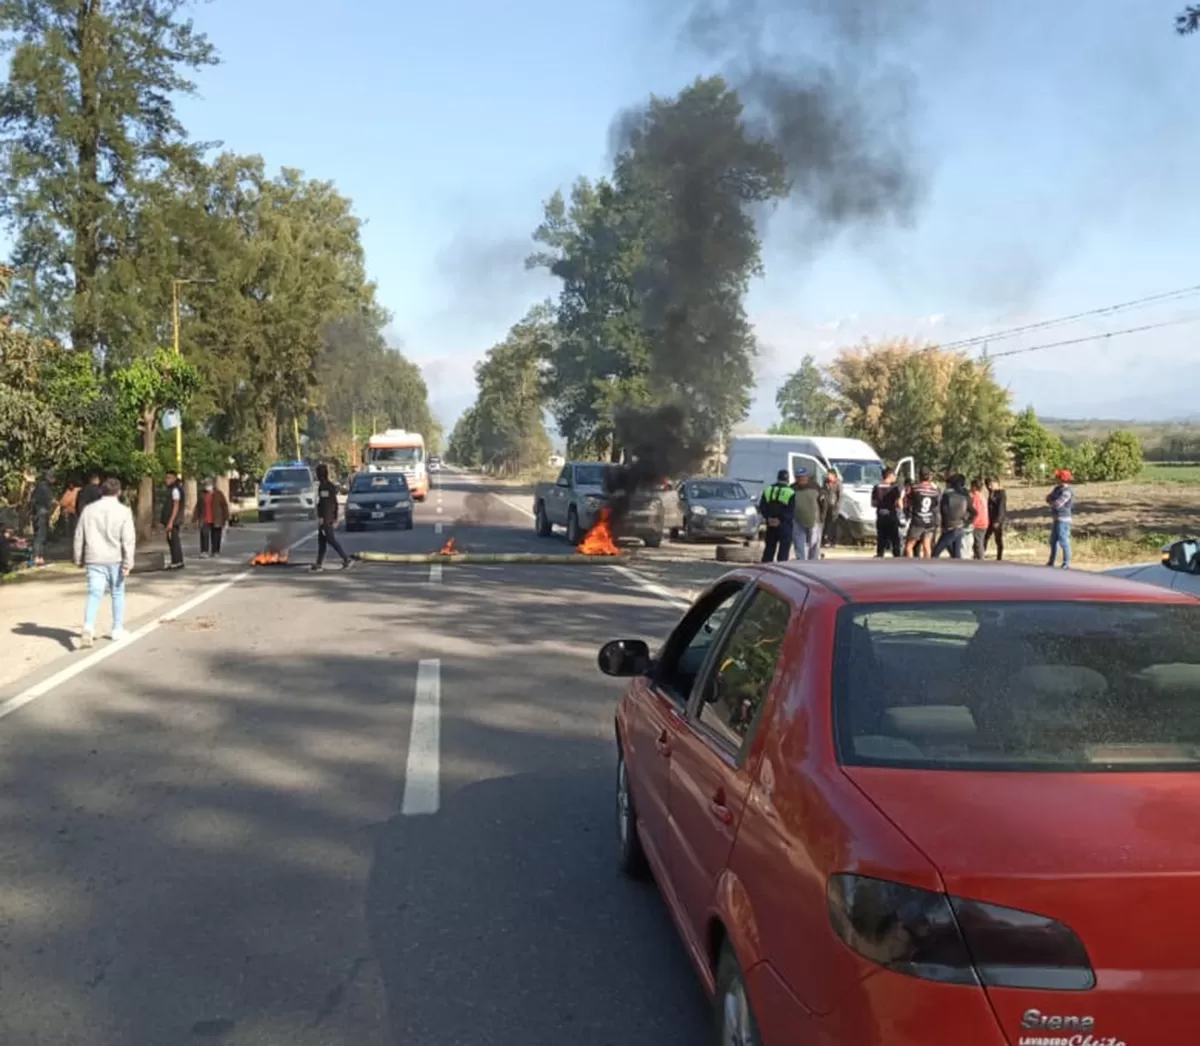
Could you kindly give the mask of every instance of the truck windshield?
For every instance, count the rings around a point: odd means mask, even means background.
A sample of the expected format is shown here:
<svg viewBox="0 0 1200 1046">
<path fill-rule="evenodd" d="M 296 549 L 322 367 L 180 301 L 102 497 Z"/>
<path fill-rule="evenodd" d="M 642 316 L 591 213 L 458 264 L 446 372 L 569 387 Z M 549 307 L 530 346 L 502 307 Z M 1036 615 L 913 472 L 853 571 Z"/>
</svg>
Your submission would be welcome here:
<svg viewBox="0 0 1200 1046">
<path fill-rule="evenodd" d="M 398 448 L 369 448 L 367 454 L 368 462 L 380 464 L 413 464 L 420 463 L 423 459 L 423 450 L 418 447 L 402 447 Z"/>
<path fill-rule="evenodd" d="M 603 487 L 605 479 L 605 466 L 598 465 L 575 465 L 574 475 L 575 483 L 578 486 L 586 486 Z"/>
<path fill-rule="evenodd" d="M 836 460 L 831 462 L 832 466 L 836 468 L 843 484 L 850 486 L 875 486 L 883 481 L 883 464 L 878 461 L 846 460 Z"/>
<path fill-rule="evenodd" d="M 267 472 L 263 480 L 264 484 L 279 485 L 307 486 L 312 484 L 311 474 L 305 469 L 293 468 L 289 469 L 272 469 Z"/>
</svg>

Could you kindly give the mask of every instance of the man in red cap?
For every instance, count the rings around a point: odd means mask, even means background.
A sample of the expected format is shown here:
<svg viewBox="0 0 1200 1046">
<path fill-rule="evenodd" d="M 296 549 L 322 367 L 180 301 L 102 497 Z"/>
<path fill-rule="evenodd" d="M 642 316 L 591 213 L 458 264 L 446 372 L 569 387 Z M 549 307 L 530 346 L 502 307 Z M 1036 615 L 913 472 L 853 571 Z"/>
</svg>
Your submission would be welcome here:
<svg viewBox="0 0 1200 1046">
<path fill-rule="evenodd" d="M 1046 502 L 1052 512 L 1052 527 L 1050 537 L 1050 553 L 1047 566 L 1055 567 L 1059 547 L 1062 551 L 1062 569 L 1069 569 L 1071 558 L 1070 536 L 1074 499 L 1074 494 L 1071 487 L 1072 473 L 1066 469 L 1060 469 L 1055 472 L 1057 484 L 1046 498 Z"/>
</svg>

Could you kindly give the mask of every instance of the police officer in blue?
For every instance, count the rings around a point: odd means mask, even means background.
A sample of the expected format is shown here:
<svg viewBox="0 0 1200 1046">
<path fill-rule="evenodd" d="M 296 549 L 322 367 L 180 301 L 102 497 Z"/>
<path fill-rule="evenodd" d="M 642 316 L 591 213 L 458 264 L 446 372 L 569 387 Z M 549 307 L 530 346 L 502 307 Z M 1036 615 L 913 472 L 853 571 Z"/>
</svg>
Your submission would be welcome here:
<svg viewBox="0 0 1200 1046">
<path fill-rule="evenodd" d="M 760 515 L 766 520 L 766 533 L 762 562 L 787 561 L 792 548 L 793 532 L 795 491 L 791 484 L 788 470 L 779 470 L 775 484 L 764 488 L 758 507 Z"/>
</svg>

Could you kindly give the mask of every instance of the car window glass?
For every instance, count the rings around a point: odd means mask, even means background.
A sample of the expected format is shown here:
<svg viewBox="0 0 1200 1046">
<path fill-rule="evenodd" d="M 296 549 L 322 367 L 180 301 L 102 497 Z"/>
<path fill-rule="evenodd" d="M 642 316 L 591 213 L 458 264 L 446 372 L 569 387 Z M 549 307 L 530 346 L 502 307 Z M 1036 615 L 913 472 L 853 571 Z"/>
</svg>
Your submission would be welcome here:
<svg viewBox="0 0 1200 1046">
<path fill-rule="evenodd" d="M 687 616 L 669 642 L 662 664 L 660 681 L 684 705 L 689 701 L 697 679 L 711 648 L 743 590 L 740 585 L 735 585 L 716 596 L 715 602 Z"/>
<path fill-rule="evenodd" d="M 839 614 L 834 695 L 839 756 L 844 763 L 963 770 L 1045 770 L 1049 771 L 1200 770 L 1200 657 L 1194 637 L 1200 633 L 1200 606 L 1147 603 L 1016 602 L 983 604 L 933 604 L 883 608 L 848 608 Z"/>
<path fill-rule="evenodd" d="M 791 613 L 790 603 L 774 594 L 761 589 L 754 594 L 749 605 L 734 624 L 719 654 L 714 670 L 707 683 L 705 697 L 700 709 L 700 721 L 735 748 L 741 746 L 767 698 L 776 670 Z"/>
</svg>

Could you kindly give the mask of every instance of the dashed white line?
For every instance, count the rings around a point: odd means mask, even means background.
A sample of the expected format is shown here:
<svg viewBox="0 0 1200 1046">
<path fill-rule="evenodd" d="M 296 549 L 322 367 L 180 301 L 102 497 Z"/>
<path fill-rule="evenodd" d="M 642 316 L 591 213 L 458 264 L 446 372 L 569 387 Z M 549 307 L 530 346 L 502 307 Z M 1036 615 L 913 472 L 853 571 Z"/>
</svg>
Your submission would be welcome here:
<svg viewBox="0 0 1200 1046">
<path fill-rule="evenodd" d="M 123 641 L 110 643 L 0 704 L 0 719 L 7 717 L 87 670 L 120 652 L 151 633 L 163 624 L 174 621 L 254 574 L 255 570 L 246 570 L 221 583 L 205 589 L 181 605 L 169 610 L 140 628 L 129 633 Z M 298 540 L 287 547 L 288 552 L 316 538 L 316 531 Z"/>
<path fill-rule="evenodd" d="M 410 816 L 435 814 L 440 806 L 440 659 L 419 661 L 401 813 Z"/>
<path fill-rule="evenodd" d="M 443 564 L 439 563 L 430 564 L 429 582 L 434 583 L 440 583 L 443 579 Z"/>
<path fill-rule="evenodd" d="M 444 525 L 442 521 L 438 520 L 435 524 L 435 534 L 442 534 Z"/>
</svg>

